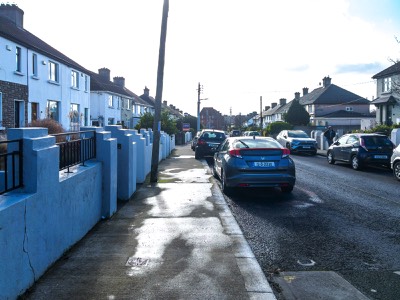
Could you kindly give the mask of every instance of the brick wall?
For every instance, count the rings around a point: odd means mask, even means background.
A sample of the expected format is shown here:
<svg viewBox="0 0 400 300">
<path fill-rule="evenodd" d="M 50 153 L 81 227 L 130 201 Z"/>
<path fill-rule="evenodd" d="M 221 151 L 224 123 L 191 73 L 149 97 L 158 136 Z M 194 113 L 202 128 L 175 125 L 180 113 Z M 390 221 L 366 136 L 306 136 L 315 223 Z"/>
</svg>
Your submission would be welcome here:
<svg viewBox="0 0 400 300">
<path fill-rule="evenodd" d="M 16 84 L 11 82 L 0 81 L 0 91 L 2 94 L 2 117 L 3 119 L 2 126 L 6 128 L 14 128 L 15 120 L 15 100 L 24 101 L 25 126 L 27 125 L 28 115 L 28 87 L 25 85 Z"/>
</svg>

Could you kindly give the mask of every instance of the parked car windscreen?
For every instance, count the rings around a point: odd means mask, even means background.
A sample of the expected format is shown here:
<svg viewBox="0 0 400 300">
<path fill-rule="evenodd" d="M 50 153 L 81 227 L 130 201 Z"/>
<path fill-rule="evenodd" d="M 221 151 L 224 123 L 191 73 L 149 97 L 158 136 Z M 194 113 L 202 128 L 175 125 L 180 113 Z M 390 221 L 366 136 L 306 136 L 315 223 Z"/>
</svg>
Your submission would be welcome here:
<svg viewBox="0 0 400 300">
<path fill-rule="evenodd" d="M 288 136 L 294 138 L 309 138 L 309 137 L 305 132 L 301 131 L 288 131 Z"/>
</svg>

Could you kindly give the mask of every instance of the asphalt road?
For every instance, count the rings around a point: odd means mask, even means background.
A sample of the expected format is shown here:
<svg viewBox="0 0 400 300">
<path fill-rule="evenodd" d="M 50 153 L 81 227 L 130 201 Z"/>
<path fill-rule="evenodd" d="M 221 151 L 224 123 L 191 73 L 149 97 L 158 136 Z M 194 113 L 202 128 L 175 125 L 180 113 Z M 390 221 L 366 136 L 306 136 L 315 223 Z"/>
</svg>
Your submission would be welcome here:
<svg viewBox="0 0 400 300">
<path fill-rule="evenodd" d="M 295 188 L 291 195 L 284 195 L 277 189 L 253 190 L 241 191 L 226 199 L 261 267 L 268 277 L 278 297 L 284 298 L 279 282 L 274 279 L 284 272 L 300 272 L 333 271 L 340 275 L 370 299 L 400 299 L 400 182 L 396 181 L 388 168 L 368 168 L 362 171 L 353 171 L 349 165 L 341 164 L 329 165 L 323 156 L 292 156 L 296 163 L 297 179 Z"/>
</svg>

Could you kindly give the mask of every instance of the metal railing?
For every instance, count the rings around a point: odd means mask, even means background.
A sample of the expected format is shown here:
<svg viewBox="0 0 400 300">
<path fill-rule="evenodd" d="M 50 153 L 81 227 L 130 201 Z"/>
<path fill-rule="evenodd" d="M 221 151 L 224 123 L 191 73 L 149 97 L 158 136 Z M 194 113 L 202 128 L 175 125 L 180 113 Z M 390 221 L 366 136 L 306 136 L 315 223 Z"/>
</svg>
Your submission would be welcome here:
<svg viewBox="0 0 400 300">
<path fill-rule="evenodd" d="M 22 139 L 17 140 L 10 140 L 0 141 L 0 194 L 3 194 L 12 190 L 19 188 L 23 186 L 23 146 Z"/>
<path fill-rule="evenodd" d="M 59 171 L 67 169 L 66 173 L 71 173 L 69 168 L 76 165 L 80 164 L 84 166 L 86 161 L 91 159 L 96 158 L 96 136 L 95 131 L 79 131 L 75 132 L 71 132 L 58 134 L 51 134 L 56 137 L 56 145 L 59 145 L 60 152 Z"/>
</svg>

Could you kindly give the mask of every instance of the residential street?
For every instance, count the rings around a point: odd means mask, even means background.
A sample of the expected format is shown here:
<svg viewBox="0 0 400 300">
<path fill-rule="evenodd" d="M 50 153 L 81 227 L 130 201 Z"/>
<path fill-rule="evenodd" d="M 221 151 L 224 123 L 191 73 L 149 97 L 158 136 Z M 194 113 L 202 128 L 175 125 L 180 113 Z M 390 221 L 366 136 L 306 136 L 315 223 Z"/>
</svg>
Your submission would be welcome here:
<svg viewBox="0 0 400 300">
<path fill-rule="evenodd" d="M 230 198 L 226 197 L 228 203 L 259 263 L 275 289 L 275 293 L 285 299 L 294 299 L 290 289 L 304 289 L 303 295 L 307 295 L 307 286 L 290 284 L 290 281 L 302 276 L 316 276 L 321 278 L 329 273 L 325 271 L 332 271 L 343 277 L 365 295 L 372 299 L 400 299 L 400 235 L 398 231 L 400 227 L 400 200 L 398 196 L 399 184 L 393 177 L 390 170 L 382 168 L 368 168 L 362 171 L 353 171 L 349 165 L 341 164 L 329 165 L 323 156 L 293 156 L 297 171 L 297 182 L 292 195 L 282 195 L 279 190 L 270 190 L 241 192 Z"/>
</svg>

